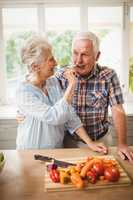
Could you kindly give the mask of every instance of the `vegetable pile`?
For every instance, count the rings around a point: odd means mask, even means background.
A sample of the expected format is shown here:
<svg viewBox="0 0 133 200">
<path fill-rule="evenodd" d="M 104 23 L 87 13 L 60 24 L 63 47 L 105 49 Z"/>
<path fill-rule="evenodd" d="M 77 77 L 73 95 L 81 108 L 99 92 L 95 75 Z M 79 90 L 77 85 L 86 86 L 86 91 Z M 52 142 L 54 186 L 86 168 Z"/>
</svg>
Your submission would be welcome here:
<svg viewBox="0 0 133 200">
<path fill-rule="evenodd" d="M 54 164 L 49 164 L 47 167 L 50 179 L 55 183 L 67 184 L 71 183 L 77 187 L 77 188 L 81 189 L 87 186 L 89 184 L 87 183 L 96 184 L 98 180 L 99 181 L 112 182 L 116 182 L 119 180 L 120 176 L 120 174 L 117 162 L 114 160 L 102 158 L 92 157 L 88 157 L 86 161 L 84 162 L 75 164 L 75 166 L 70 166 L 66 168 L 61 168 Z"/>
</svg>

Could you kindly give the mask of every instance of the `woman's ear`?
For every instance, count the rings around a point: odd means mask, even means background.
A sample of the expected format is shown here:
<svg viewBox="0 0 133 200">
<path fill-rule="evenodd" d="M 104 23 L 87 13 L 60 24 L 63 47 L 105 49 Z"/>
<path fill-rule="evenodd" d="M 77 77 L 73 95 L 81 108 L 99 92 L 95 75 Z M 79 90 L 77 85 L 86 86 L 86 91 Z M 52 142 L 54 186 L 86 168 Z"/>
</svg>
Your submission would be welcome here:
<svg viewBox="0 0 133 200">
<path fill-rule="evenodd" d="M 31 71 L 34 72 L 39 72 L 40 70 L 40 69 L 39 65 L 33 63 L 31 66 Z"/>
<path fill-rule="evenodd" d="M 101 54 L 101 52 L 99 51 L 96 56 L 96 60 L 97 62 Z"/>
</svg>

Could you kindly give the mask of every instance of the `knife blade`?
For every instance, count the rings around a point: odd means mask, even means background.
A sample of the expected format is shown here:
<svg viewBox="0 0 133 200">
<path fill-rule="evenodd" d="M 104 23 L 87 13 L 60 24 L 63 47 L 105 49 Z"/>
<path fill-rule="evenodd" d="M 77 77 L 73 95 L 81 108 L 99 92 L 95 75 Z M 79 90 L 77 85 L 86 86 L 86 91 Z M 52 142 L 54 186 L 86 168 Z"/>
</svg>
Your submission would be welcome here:
<svg viewBox="0 0 133 200">
<path fill-rule="evenodd" d="M 58 166 L 61 167 L 67 167 L 71 165 L 73 166 L 76 165 L 76 164 L 69 162 L 58 160 L 52 157 L 45 156 L 37 154 L 35 154 L 34 157 L 35 160 L 38 160 L 46 162 L 52 162 Z"/>
<path fill-rule="evenodd" d="M 71 165 L 71 166 L 75 166 L 76 164 L 68 162 L 55 159 L 54 160 L 54 164 L 56 164 L 58 166 L 63 167 L 67 167 Z"/>
</svg>

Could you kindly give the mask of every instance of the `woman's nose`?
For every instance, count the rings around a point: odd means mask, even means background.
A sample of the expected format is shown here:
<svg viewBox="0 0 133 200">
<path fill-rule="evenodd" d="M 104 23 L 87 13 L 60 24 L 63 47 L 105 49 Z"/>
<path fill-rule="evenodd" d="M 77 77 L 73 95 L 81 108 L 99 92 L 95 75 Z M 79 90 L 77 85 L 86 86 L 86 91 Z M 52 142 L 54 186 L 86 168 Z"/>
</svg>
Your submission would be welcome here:
<svg viewBox="0 0 133 200">
<path fill-rule="evenodd" d="M 53 57 L 52 61 L 52 65 L 55 66 L 57 66 L 57 62 L 55 58 Z"/>
<path fill-rule="evenodd" d="M 57 66 L 57 62 L 55 58 L 54 61 L 54 65 Z"/>
</svg>

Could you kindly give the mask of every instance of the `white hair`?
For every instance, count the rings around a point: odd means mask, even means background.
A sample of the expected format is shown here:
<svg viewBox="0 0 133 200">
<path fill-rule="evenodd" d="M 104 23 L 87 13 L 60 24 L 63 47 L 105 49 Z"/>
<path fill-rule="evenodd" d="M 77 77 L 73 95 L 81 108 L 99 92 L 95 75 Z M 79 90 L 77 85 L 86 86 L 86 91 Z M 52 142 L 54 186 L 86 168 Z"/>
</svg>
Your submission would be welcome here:
<svg viewBox="0 0 133 200">
<path fill-rule="evenodd" d="M 30 68 L 33 63 L 35 64 L 39 64 L 48 58 L 48 57 L 52 50 L 52 47 L 46 39 L 47 38 L 45 38 L 41 36 L 34 36 L 31 38 L 27 40 L 25 44 L 21 50 L 21 58 L 23 63 L 27 65 L 29 69 L 30 69 Z"/>
<path fill-rule="evenodd" d="M 80 40 L 91 40 L 93 45 L 95 55 L 97 55 L 97 54 L 99 51 L 100 42 L 99 39 L 94 33 L 90 32 L 78 32 L 73 39 L 72 46 L 73 49 L 73 45 L 75 41 Z"/>
</svg>

